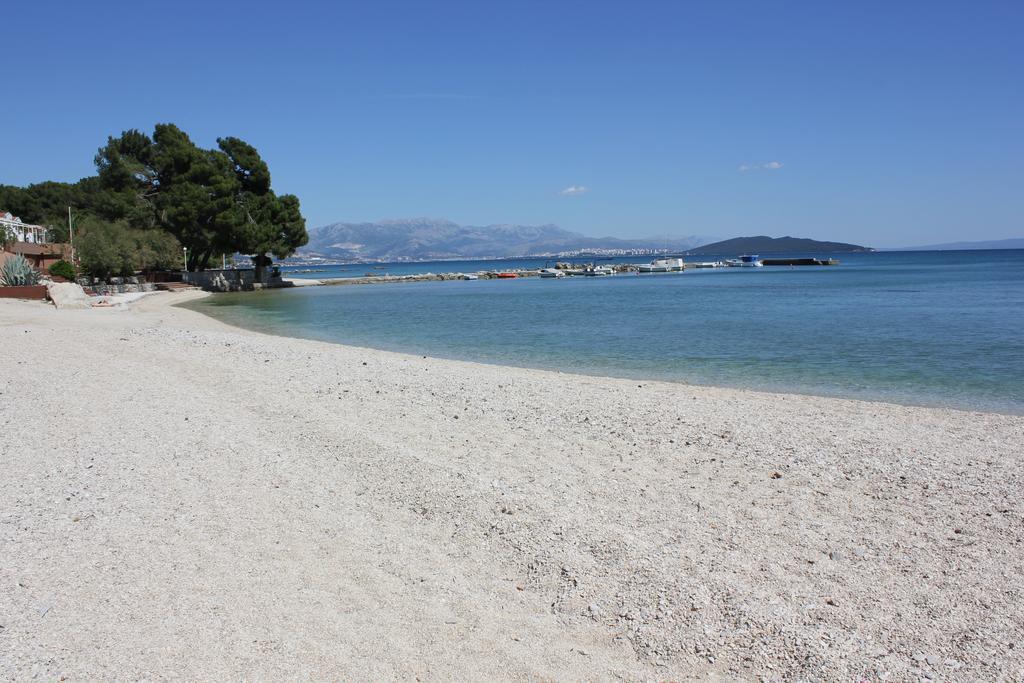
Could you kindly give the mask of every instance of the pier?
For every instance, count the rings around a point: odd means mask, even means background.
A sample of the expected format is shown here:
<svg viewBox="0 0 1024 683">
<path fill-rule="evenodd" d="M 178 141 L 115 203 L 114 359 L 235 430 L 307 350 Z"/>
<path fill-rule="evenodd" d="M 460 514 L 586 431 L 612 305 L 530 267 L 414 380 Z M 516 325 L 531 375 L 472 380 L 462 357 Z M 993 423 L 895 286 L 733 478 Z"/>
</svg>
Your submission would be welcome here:
<svg viewBox="0 0 1024 683">
<path fill-rule="evenodd" d="M 760 261 L 766 266 L 823 266 L 838 265 L 840 260 L 832 258 L 821 259 L 810 257 L 802 257 L 800 258 L 764 258 Z"/>
</svg>

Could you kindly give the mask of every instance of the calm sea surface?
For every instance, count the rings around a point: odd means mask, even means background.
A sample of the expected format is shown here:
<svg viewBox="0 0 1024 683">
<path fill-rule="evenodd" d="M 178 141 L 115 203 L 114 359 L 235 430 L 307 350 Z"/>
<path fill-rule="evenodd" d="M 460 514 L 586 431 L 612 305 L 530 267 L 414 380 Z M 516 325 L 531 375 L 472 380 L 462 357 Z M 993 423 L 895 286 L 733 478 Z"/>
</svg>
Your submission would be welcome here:
<svg viewBox="0 0 1024 683">
<path fill-rule="evenodd" d="M 1024 414 L 1024 250 L 954 252 L 891 252 L 838 255 L 842 265 L 831 267 L 691 270 L 681 274 L 617 275 L 613 277 L 426 282 L 360 286 L 330 286 L 213 296 L 190 306 L 234 325 L 286 335 L 434 356 L 602 375 L 664 380 L 1010 412 Z M 541 260 L 388 265 L 387 273 L 471 271 L 545 265 Z M 308 277 L 360 276 L 372 269 L 367 265 L 337 267 Z"/>
</svg>

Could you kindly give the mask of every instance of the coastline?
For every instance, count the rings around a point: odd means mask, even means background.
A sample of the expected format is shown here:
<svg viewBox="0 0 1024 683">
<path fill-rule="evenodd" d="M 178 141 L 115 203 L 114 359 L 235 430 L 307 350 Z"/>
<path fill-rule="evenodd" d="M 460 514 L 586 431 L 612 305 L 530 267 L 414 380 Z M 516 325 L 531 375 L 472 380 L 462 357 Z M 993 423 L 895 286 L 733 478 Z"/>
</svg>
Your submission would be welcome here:
<svg viewBox="0 0 1024 683">
<path fill-rule="evenodd" d="M 702 389 L 713 391 L 735 392 L 765 397 L 774 397 L 786 401 L 786 397 L 820 399 L 913 409 L 948 411 L 959 413 L 1024 418 L 1024 411 L 1000 410 L 855 397 L 780 389 L 776 390 L 678 380 L 664 380 L 638 376 L 602 374 L 598 372 L 568 371 L 510 363 L 469 360 L 461 358 L 424 355 L 403 351 L 390 350 L 287 334 L 280 331 L 260 331 L 219 318 L 202 310 L 185 306 L 184 304 L 218 295 L 215 292 L 188 292 L 189 299 L 169 302 L 170 306 L 197 314 L 229 329 L 248 334 L 325 344 L 329 347 L 342 347 L 349 350 L 416 360 L 422 359 L 435 362 L 469 366 L 511 370 L 517 372 L 536 372 L 553 375 L 568 381 L 576 378 L 623 383 L 630 387 L 635 384 Z M 335 281 L 326 281 L 323 286 L 334 285 Z M 657 277 L 665 274 L 653 274 Z"/>
<path fill-rule="evenodd" d="M 961 679 L 1024 676 L 1024 653 L 1012 645 L 1024 637 L 1021 542 L 1024 418 L 1002 414 L 582 375 L 420 357 L 247 331 L 173 305 L 195 295 L 155 294 L 122 309 L 65 311 L 19 302 L 0 302 L 4 358 L 1 506 L 0 675 L 88 678 L 287 676 L 477 678 L 836 678 L 933 675 Z"/>
<path fill-rule="evenodd" d="M 328 330 L 339 321 L 319 318 L 286 322 L 261 317 L 248 319 L 233 312 L 234 307 L 244 310 L 245 306 L 221 308 L 209 305 L 190 306 L 184 301 L 183 306 L 189 310 L 208 316 L 231 328 L 292 339 L 303 339 L 420 358 L 424 354 L 431 359 L 488 365 L 516 369 L 530 369 L 562 374 L 648 383 L 653 382 L 787 396 L 804 396 L 923 408 L 948 409 L 962 412 L 987 413 L 1024 417 L 1024 403 L 1001 396 L 993 398 L 980 393 L 956 395 L 946 390 L 911 385 L 898 390 L 881 380 L 880 386 L 862 382 L 860 386 L 832 386 L 827 382 L 798 382 L 777 376 L 768 381 L 753 368 L 743 376 L 743 382 L 737 375 L 712 377 L 683 373 L 675 374 L 672 367 L 636 369 L 627 365 L 607 365 L 600 362 L 582 363 L 563 369 L 556 360 L 528 358 L 516 353 L 511 357 L 488 357 L 460 348 L 458 343 L 445 347 L 416 349 L 417 344 L 407 339 L 401 344 L 388 345 L 387 335 L 357 340 L 320 333 L 321 327 Z M 211 297 L 218 303 L 223 300 L 252 301 L 245 292 Z M 296 289 L 334 285 L 334 281 L 313 280 L 311 285 L 297 285 Z M 653 278 L 678 276 L 680 273 L 657 273 L 643 276 Z M 284 296 L 304 293 L 286 289 L 273 293 Z M 406 283 L 419 281 L 394 278 L 387 282 Z M 266 329 L 256 329 L 256 324 L 262 324 Z M 291 309 L 302 303 L 291 302 Z"/>
</svg>

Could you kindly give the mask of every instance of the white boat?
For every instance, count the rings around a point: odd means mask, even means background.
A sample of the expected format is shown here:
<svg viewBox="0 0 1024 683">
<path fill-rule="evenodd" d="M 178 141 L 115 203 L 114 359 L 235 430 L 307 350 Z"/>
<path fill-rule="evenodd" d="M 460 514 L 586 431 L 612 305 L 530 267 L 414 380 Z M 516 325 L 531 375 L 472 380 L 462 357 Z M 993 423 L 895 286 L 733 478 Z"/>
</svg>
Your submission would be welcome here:
<svg viewBox="0 0 1024 683">
<path fill-rule="evenodd" d="M 614 274 L 613 269 L 607 266 L 595 266 L 591 265 L 585 267 L 582 272 L 582 275 L 591 277 L 596 276 L 609 276 Z"/>
<path fill-rule="evenodd" d="M 475 274 L 462 274 L 461 277 L 462 280 L 478 280 L 479 276 Z"/>
<path fill-rule="evenodd" d="M 642 273 L 649 273 L 680 272 L 684 270 L 685 266 L 682 258 L 675 258 L 673 259 L 658 259 L 654 260 L 649 264 L 642 264 L 638 266 L 638 271 Z"/>
<path fill-rule="evenodd" d="M 730 267 L 762 267 L 763 263 L 759 259 L 759 255 L 742 255 L 737 259 L 727 259 L 725 264 Z"/>
<path fill-rule="evenodd" d="M 727 265 L 723 262 L 719 261 L 712 262 L 695 262 L 688 264 L 688 267 L 701 269 L 714 268 L 724 267 Z"/>
<path fill-rule="evenodd" d="M 565 273 L 559 270 L 552 268 L 544 268 L 539 271 L 539 276 L 542 278 L 560 278 L 565 277 Z"/>
</svg>

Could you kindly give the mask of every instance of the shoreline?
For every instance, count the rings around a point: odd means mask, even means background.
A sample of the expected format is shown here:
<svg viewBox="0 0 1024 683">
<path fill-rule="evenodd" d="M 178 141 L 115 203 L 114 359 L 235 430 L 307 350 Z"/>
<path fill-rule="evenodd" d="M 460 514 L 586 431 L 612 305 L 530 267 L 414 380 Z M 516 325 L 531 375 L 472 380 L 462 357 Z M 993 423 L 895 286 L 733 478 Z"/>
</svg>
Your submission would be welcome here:
<svg viewBox="0 0 1024 683">
<path fill-rule="evenodd" d="M 264 331 L 254 329 L 222 319 L 206 312 L 184 305 L 219 294 L 210 292 L 196 292 L 201 295 L 171 305 L 203 316 L 235 330 L 287 339 L 303 340 L 406 357 L 430 359 L 445 362 L 464 363 L 516 370 L 526 370 L 551 373 L 563 377 L 581 377 L 631 382 L 660 383 L 669 385 L 780 396 L 795 396 L 857 402 L 933 410 L 947 410 L 965 413 L 988 414 L 1012 417 L 1024 417 L 1024 407 L 1003 410 L 932 403 L 881 399 L 785 389 L 759 388 L 706 383 L 697 381 L 654 378 L 649 376 L 604 374 L 597 369 L 592 373 L 574 370 L 566 371 L 543 367 L 430 355 L 344 343 L 288 334 L 281 331 Z M 329 286 L 334 283 L 322 283 L 317 285 L 300 285 L 305 286 Z"/>
<path fill-rule="evenodd" d="M 596 376 L 416 356 L 246 330 L 176 305 L 206 293 L 149 295 L 125 308 L 67 312 L 32 304 L 0 302 L 0 336 L 6 352 L 0 409 L 3 427 L 0 491 L 0 677 L 181 677 L 588 678 L 903 678 L 930 675 L 958 679 L 1024 675 L 1024 653 L 1012 645 L 1024 637 L 1021 544 L 1024 419 L 1007 414 Z"/>
</svg>

